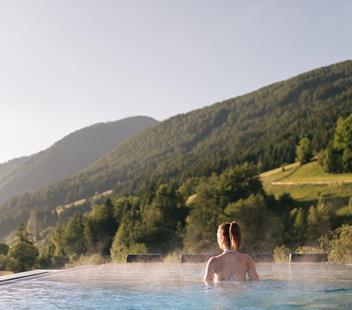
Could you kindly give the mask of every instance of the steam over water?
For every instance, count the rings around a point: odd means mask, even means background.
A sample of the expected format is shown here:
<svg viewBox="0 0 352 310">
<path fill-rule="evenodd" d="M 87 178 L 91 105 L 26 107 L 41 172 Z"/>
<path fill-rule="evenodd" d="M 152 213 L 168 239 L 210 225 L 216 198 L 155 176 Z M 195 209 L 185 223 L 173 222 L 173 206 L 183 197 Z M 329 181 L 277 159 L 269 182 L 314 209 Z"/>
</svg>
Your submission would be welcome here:
<svg viewBox="0 0 352 310">
<path fill-rule="evenodd" d="M 258 264 L 257 268 L 262 280 L 258 282 L 224 282 L 209 286 L 205 285 L 201 280 L 204 270 L 204 264 L 135 264 L 112 264 L 87 267 L 76 269 L 0 286 L 0 309 L 179 309 L 290 309 L 294 308 L 303 309 L 348 309 L 352 307 L 352 266 L 320 264 L 294 264 L 290 265 Z"/>
</svg>

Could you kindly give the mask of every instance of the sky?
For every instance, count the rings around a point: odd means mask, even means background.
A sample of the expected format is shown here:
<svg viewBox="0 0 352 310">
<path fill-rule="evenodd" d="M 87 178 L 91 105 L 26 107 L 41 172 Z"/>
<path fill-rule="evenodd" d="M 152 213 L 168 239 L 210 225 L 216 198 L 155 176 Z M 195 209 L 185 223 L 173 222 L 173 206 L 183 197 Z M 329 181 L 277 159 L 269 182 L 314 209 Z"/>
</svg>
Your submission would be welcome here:
<svg viewBox="0 0 352 310">
<path fill-rule="evenodd" d="M 115 121 L 129 116 L 146 115 L 161 120 L 252 91 L 269 84 L 315 68 L 352 58 L 352 1 L 298 0 L 294 1 L 276 0 L 244 1 L 228 0 L 110 0 L 0 0 L 0 162 L 37 152 L 44 149 L 71 132 L 98 122 Z"/>
</svg>

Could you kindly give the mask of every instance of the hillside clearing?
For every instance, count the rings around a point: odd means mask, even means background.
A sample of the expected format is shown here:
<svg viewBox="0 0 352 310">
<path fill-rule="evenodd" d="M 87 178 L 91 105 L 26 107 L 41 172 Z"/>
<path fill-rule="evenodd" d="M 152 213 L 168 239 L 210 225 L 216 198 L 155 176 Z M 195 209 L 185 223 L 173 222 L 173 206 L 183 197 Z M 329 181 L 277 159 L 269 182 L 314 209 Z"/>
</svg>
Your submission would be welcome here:
<svg viewBox="0 0 352 310">
<path fill-rule="evenodd" d="M 339 206 L 345 206 L 352 195 L 352 173 L 334 174 L 326 173 L 316 160 L 302 166 L 297 163 L 288 165 L 283 168 L 274 169 L 261 174 L 260 177 L 266 191 L 273 194 L 277 197 L 285 193 L 289 193 L 293 198 L 299 201 L 309 203 L 313 203 L 323 196 L 334 203 Z"/>
</svg>

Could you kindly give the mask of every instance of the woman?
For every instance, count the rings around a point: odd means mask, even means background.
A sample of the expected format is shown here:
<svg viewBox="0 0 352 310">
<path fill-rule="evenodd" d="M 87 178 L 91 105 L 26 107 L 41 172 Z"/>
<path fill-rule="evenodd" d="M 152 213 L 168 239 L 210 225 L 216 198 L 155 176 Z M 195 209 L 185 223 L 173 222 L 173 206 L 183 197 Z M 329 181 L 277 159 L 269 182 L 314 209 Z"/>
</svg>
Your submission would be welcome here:
<svg viewBox="0 0 352 310">
<path fill-rule="evenodd" d="M 238 252 L 241 244 L 241 232 L 239 222 L 224 223 L 218 226 L 217 237 L 219 247 L 223 250 L 222 254 L 210 258 L 207 264 L 206 273 L 204 277 L 205 282 L 211 281 L 246 280 L 246 274 L 248 274 L 250 280 L 259 280 L 258 274 L 257 274 L 254 260 L 249 255 Z"/>
</svg>

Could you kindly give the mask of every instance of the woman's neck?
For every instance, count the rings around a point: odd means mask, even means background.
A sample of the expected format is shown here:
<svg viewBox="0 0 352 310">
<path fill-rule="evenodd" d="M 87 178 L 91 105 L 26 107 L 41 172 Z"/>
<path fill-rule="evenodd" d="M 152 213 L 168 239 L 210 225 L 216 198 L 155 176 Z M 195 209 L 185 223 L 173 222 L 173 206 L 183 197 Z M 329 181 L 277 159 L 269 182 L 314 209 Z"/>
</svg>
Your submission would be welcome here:
<svg viewBox="0 0 352 310">
<path fill-rule="evenodd" d="M 227 247 L 223 249 L 224 254 L 225 253 L 229 253 L 236 252 L 236 250 L 232 248 L 227 248 Z"/>
</svg>

